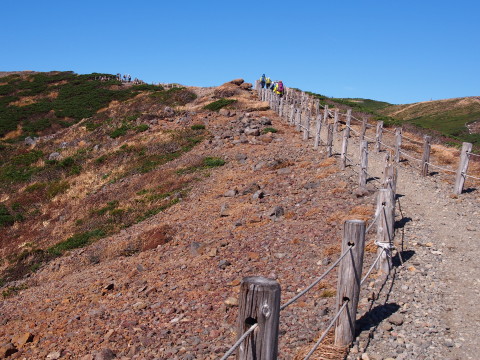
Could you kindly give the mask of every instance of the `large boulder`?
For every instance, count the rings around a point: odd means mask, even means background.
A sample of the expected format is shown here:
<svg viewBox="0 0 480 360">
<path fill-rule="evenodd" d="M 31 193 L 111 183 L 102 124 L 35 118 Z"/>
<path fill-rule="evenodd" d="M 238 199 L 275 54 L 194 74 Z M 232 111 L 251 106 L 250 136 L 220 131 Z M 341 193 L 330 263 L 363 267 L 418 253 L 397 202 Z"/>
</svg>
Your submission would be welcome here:
<svg viewBox="0 0 480 360">
<path fill-rule="evenodd" d="M 238 86 L 242 85 L 244 82 L 244 80 L 240 78 L 239 79 L 235 79 L 229 82 L 233 84 L 234 84 Z"/>
</svg>

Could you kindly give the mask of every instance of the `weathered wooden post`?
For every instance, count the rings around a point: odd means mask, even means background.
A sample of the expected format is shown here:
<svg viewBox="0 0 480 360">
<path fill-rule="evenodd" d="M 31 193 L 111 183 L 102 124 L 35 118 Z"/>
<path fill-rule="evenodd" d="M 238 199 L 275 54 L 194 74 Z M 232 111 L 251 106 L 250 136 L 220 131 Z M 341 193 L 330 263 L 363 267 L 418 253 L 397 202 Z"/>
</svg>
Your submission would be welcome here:
<svg viewBox="0 0 480 360">
<path fill-rule="evenodd" d="M 328 124 L 327 129 L 327 148 L 326 146 L 327 153 L 327 157 L 331 157 L 333 152 L 333 142 L 334 130 L 333 132 L 334 125 L 332 124 Z"/>
<path fill-rule="evenodd" d="M 338 132 L 339 113 L 338 109 L 335 109 L 334 116 L 334 126 L 333 130 L 334 132 Z"/>
<path fill-rule="evenodd" d="M 352 110 L 350 109 L 347 110 L 346 119 L 346 126 L 349 130 L 348 134 L 350 134 L 351 117 L 351 114 Z"/>
<path fill-rule="evenodd" d="M 325 124 L 328 122 L 329 115 L 328 110 L 328 105 L 326 104 L 324 108 L 324 113 L 323 120 Z"/>
<path fill-rule="evenodd" d="M 280 99 L 279 116 L 282 117 L 283 117 L 283 113 L 284 99 L 282 96 Z"/>
<path fill-rule="evenodd" d="M 362 141 L 364 140 L 368 124 L 367 119 L 368 118 L 363 118 L 362 123 L 362 125 L 360 137 L 360 141 Z"/>
<path fill-rule="evenodd" d="M 402 129 L 400 128 L 396 128 L 395 131 L 395 162 L 398 163 L 399 163 L 400 159 L 401 148 L 402 140 Z"/>
<path fill-rule="evenodd" d="M 377 264 L 376 268 L 383 273 L 388 274 L 392 266 L 391 255 L 391 249 L 393 245 L 394 226 L 395 216 L 395 195 L 391 188 L 379 189 L 378 194 L 377 201 L 376 216 L 378 216 L 377 223 L 377 241 L 378 246 L 377 251 L 377 255 L 381 252 L 383 252 L 379 261 Z"/>
<path fill-rule="evenodd" d="M 361 188 L 365 188 L 366 186 L 367 179 L 368 155 L 368 143 L 366 140 L 362 140 L 360 144 L 360 161 L 359 182 L 359 187 Z"/>
<path fill-rule="evenodd" d="M 275 280 L 269 279 L 262 277 L 247 277 L 242 280 L 239 298 L 239 308 L 237 322 L 237 340 L 254 324 L 258 324 L 258 327 L 245 340 L 238 348 L 236 360 L 251 360 L 255 359 L 262 360 L 276 360 L 278 351 L 278 337 L 280 306 L 280 298 L 281 292 L 279 283 Z"/>
<path fill-rule="evenodd" d="M 454 194 L 459 195 L 462 193 L 465 181 L 468 168 L 469 160 L 469 154 L 472 149 L 472 143 L 463 142 L 462 147 L 460 160 L 459 165 L 457 170 L 456 179 L 454 190 Z"/>
<path fill-rule="evenodd" d="M 335 331 L 335 345 L 340 346 L 349 346 L 355 337 L 355 323 L 360 290 L 360 286 L 363 262 L 365 239 L 365 222 L 360 220 L 347 220 L 344 225 L 344 230 L 342 244 L 342 253 L 348 250 L 350 253 L 343 258 L 340 264 L 338 272 L 337 293 L 337 312 L 343 306 L 344 302 L 349 301 L 345 309 L 338 318 Z"/>
<path fill-rule="evenodd" d="M 295 119 L 296 125 L 296 131 L 300 132 L 301 130 L 301 117 L 302 119 L 301 109 L 297 109 L 296 116 L 296 121 Z"/>
<path fill-rule="evenodd" d="M 425 177 L 426 176 L 428 176 L 429 172 L 430 151 L 431 149 L 431 136 L 425 135 L 424 138 L 424 143 L 422 160 L 421 175 Z"/>
<path fill-rule="evenodd" d="M 321 142 L 321 137 L 322 119 L 322 115 L 320 114 L 318 114 L 316 118 L 316 125 L 314 143 L 314 149 L 318 149 Z"/>
<path fill-rule="evenodd" d="M 387 152 L 385 155 L 385 165 L 384 170 L 383 187 L 386 188 L 391 188 L 395 195 L 396 193 L 397 171 L 397 167 L 390 161 L 390 156 Z"/>
<path fill-rule="evenodd" d="M 303 140 L 306 141 L 309 139 L 310 131 L 310 111 L 308 111 L 305 117 L 305 122 L 303 132 Z"/>
<path fill-rule="evenodd" d="M 295 105 L 293 102 L 290 106 L 290 111 L 291 109 L 290 114 L 289 122 L 292 126 L 294 124 L 295 120 Z"/>
<path fill-rule="evenodd" d="M 375 145 L 375 149 L 378 154 L 381 150 L 381 147 L 383 131 L 383 121 L 378 121 L 377 124 L 376 130 Z"/>
<path fill-rule="evenodd" d="M 350 134 L 351 113 L 351 109 L 348 109 L 347 112 L 346 122 L 346 126 L 344 130 L 343 135 L 341 154 L 341 161 L 340 165 L 342 171 L 346 168 L 347 156 L 348 141 Z"/>
</svg>

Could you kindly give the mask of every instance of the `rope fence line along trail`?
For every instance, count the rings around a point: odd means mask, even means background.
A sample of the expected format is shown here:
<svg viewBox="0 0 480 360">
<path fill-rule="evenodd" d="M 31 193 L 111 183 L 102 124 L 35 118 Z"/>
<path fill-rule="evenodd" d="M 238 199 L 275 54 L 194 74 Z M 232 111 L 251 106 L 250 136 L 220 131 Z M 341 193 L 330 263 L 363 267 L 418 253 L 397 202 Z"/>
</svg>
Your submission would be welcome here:
<svg viewBox="0 0 480 360">
<path fill-rule="evenodd" d="M 317 349 L 321 343 L 325 338 L 330 330 L 346 307 L 349 301 L 347 299 L 343 304 L 342 306 L 337 313 L 321 336 L 314 345 L 309 352 L 305 357 L 304 360 L 308 360 L 313 354 Z"/>
<path fill-rule="evenodd" d="M 470 175 L 466 174 L 464 175 L 468 178 L 471 178 L 476 180 L 480 180 L 480 178 L 478 177 L 477 177 Z"/>
<path fill-rule="evenodd" d="M 378 212 L 375 216 L 371 223 L 370 224 L 367 228 L 365 232 L 366 233 L 370 232 L 369 231 L 372 227 L 377 221 L 380 216 L 381 212 Z M 382 205 L 383 207 L 385 206 L 383 205 Z"/>
<path fill-rule="evenodd" d="M 280 310 L 283 310 L 296 301 L 310 290 L 328 275 L 342 259 L 346 256 L 353 246 L 352 244 L 326 271 L 319 277 L 310 284 L 310 285 L 280 307 Z"/>
<path fill-rule="evenodd" d="M 256 323 L 249 328 L 237 341 L 225 354 L 220 360 L 225 360 L 232 355 L 235 351 L 250 334 L 258 327 L 258 323 Z"/>
<path fill-rule="evenodd" d="M 422 160 L 414 157 L 415 156 L 410 155 L 404 151 L 400 150 L 401 155 L 402 155 L 413 160 L 417 161 L 422 162 Z"/>
<path fill-rule="evenodd" d="M 428 162 L 427 164 L 430 166 L 431 166 L 438 169 L 442 170 L 446 172 L 450 172 L 451 173 L 456 174 L 456 171 L 442 167 L 432 163 Z"/>
<path fill-rule="evenodd" d="M 382 249 L 379 253 L 374 261 L 365 275 L 362 279 L 360 283 L 361 286 L 366 280 L 374 269 L 376 265 L 385 251 L 385 248 L 382 248 Z M 377 242 L 376 244 L 378 245 Z"/>
</svg>

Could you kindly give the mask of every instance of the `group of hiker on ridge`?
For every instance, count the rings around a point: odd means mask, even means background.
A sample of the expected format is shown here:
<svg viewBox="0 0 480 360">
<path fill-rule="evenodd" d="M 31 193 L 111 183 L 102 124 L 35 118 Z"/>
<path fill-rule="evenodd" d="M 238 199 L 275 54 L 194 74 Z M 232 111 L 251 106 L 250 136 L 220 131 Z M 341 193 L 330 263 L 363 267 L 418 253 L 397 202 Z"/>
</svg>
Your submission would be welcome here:
<svg viewBox="0 0 480 360">
<path fill-rule="evenodd" d="M 260 79 L 260 84 L 262 88 L 270 89 L 271 90 L 275 93 L 280 96 L 283 96 L 284 92 L 284 86 L 282 81 L 281 80 L 273 81 L 268 77 L 267 78 L 263 73 Z"/>
</svg>

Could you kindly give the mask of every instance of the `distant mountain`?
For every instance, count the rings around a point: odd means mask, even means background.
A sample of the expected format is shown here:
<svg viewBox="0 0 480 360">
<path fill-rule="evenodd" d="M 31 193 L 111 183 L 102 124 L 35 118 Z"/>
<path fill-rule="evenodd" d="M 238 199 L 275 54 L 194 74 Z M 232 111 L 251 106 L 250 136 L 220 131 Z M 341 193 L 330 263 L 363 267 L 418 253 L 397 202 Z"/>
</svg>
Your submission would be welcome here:
<svg viewBox="0 0 480 360">
<path fill-rule="evenodd" d="M 428 130 L 443 136 L 454 140 L 471 142 L 480 147 L 480 97 L 465 97 L 422 102 L 410 104 L 394 105 L 386 102 L 357 98 L 349 98 L 341 99 L 335 98 L 329 99 L 333 102 L 349 106 L 357 111 L 371 114 L 375 120 L 384 120 L 388 125 L 403 124 L 407 123 L 422 129 Z"/>
</svg>

